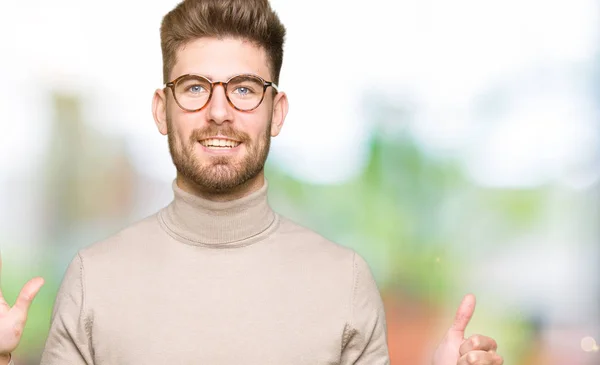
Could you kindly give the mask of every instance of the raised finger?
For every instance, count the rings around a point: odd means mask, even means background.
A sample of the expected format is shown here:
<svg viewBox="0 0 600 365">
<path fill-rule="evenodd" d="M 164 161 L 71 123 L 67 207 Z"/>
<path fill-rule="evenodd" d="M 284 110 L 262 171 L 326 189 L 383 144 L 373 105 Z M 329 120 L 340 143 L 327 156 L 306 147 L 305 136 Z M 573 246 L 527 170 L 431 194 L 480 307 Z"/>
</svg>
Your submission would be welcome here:
<svg viewBox="0 0 600 365">
<path fill-rule="evenodd" d="M 503 359 L 497 354 L 493 351 L 482 351 L 478 350 L 476 351 L 472 351 L 466 354 L 459 359 L 457 365 L 503 365 Z"/>
<path fill-rule="evenodd" d="M 27 282 L 20 292 L 13 309 L 19 310 L 26 315 L 33 300 L 43 285 L 44 283 L 44 279 L 40 277 L 36 277 Z"/>
<path fill-rule="evenodd" d="M 489 337 L 481 335 L 473 335 L 463 342 L 459 348 L 459 352 L 461 356 L 471 351 L 477 350 L 488 351 L 497 351 L 497 344 L 495 340 Z"/>
<path fill-rule="evenodd" d="M 464 338 L 464 333 L 467 326 L 474 313 L 476 302 L 475 296 L 472 294 L 467 294 L 463 299 L 456 313 L 454 322 L 450 330 L 459 336 Z"/>
</svg>

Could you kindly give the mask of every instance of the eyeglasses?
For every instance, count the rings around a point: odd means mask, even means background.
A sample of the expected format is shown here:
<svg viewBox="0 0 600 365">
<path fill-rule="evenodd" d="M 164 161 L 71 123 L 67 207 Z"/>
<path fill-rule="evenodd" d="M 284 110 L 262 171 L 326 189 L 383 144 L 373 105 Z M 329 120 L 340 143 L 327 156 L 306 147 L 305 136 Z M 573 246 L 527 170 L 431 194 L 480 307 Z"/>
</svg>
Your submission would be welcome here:
<svg viewBox="0 0 600 365">
<path fill-rule="evenodd" d="M 165 84 L 166 87 L 171 88 L 176 102 L 184 111 L 194 112 L 202 110 L 210 101 L 216 85 L 222 85 L 225 91 L 226 98 L 230 105 L 237 110 L 242 111 L 251 111 L 257 108 L 263 101 L 267 88 L 271 85 L 278 93 L 278 86 L 272 82 L 266 81 L 260 77 L 255 75 L 245 74 L 235 76 L 224 82 L 213 82 L 204 76 L 192 74 L 187 74 L 179 77 L 172 81 Z"/>
</svg>

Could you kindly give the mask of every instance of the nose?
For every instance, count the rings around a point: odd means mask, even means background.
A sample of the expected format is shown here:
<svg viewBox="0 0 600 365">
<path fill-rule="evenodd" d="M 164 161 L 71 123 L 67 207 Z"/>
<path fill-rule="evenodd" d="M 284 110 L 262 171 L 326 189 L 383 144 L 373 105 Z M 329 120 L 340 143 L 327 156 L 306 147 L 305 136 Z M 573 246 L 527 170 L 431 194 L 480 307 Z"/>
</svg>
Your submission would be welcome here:
<svg viewBox="0 0 600 365">
<path fill-rule="evenodd" d="M 217 124 L 221 124 L 228 121 L 231 121 L 232 115 L 232 108 L 227 99 L 226 94 L 225 86 L 220 82 L 216 82 L 213 87 L 211 99 L 207 107 L 207 114 L 209 121 L 213 122 Z"/>
</svg>

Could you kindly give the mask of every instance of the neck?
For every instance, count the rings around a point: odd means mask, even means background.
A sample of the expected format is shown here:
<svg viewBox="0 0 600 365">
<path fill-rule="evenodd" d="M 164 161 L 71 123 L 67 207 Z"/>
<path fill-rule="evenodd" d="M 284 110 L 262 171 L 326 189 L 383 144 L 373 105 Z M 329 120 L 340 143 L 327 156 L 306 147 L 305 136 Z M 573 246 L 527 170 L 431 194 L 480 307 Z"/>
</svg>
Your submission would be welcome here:
<svg viewBox="0 0 600 365">
<path fill-rule="evenodd" d="M 234 193 L 218 194 L 186 190 L 180 186 L 179 180 L 173 181 L 174 198 L 173 202 L 160 212 L 159 216 L 163 225 L 171 235 L 179 240 L 190 244 L 217 247 L 226 247 L 243 246 L 264 238 L 277 226 L 277 216 L 269 206 L 267 196 L 268 184 L 266 179 L 262 176 L 244 189 L 239 189 Z M 262 186 L 258 186 L 258 182 L 262 182 Z"/>
<path fill-rule="evenodd" d="M 231 189 L 224 191 L 217 191 L 208 189 L 197 184 L 182 176 L 178 172 L 176 180 L 176 183 L 179 188 L 188 193 L 203 199 L 216 202 L 226 202 L 240 199 L 253 193 L 262 188 L 265 182 L 264 175 L 264 171 L 261 171 L 258 175 L 243 183 Z"/>
</svg>

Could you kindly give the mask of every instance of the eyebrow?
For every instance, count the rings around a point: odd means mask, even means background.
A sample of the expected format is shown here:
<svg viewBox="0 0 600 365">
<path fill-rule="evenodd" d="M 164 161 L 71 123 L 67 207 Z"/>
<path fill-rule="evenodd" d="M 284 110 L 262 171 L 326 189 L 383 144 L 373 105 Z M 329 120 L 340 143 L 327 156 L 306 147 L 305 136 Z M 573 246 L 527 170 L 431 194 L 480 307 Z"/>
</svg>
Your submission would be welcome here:
<svg viewBox="0 0 600 365">
<path fill-rule="evenodd" d="M 252 72 L 241 72 L 239 73 L 231 74 L 227 76 L 222 80 L 225 81 L 235 76 L 242 75 L 253 75 L 261 77 L 258 73 Z M 194 74 L 203 76 L 214 82 L 215 81 L 215 77 L 213 75 L 209 74 L 193 72 L 183 73 L 185 74 Z"/>
</svg>

